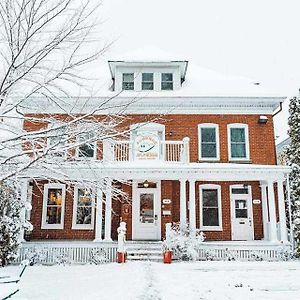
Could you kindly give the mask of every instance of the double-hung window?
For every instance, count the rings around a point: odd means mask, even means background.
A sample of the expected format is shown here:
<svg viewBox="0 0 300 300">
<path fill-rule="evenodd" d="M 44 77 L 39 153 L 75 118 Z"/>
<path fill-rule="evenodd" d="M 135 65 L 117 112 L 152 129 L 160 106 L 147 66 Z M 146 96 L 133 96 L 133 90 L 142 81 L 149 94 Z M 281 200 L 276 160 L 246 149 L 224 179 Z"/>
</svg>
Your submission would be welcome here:
<svg viewBox="0 0 300 300">
<path fill-rule="evenodd" d="M 173 74 L 171 73 L 162 73 L 161 76 L 161 90 L 173 90 Z"/>
<path fill-rule="evenodd" d="M 83 188 L 79 187 L 75 187 L 74 192 L 73 216 L 73 224 L 72 228 L 75 229 L 93 229 L 94 225 L 94 195 L 90 189 Z"/>
<path fill-rule="evenodd" d="M 80 133 L 80 134 L 78 137 L 78 142 L 79 146 L 77 148 L 77 157 L 82 158 L 95 158 L 96 154 L 96 142 L 94 139 L 94 134 L 92 133 Z"/>
<path fill-rule="evenodd" d="M 142 73 L 142 90 L 153 90 L 154 86 L 153 77 L 153 73 Z"/>
<path fill-rule="evenodd" d="M 232 160 L 249 160 L 249 145 L 248 126 L 245 124 L 241 124 L 237 123 L 239 124 L 229 124 L 228 127 L 228 131 L 229 159 Z"/>
<path fill-rule="evenodd" d="M 125 90 L 134 90 L 134 73 L 123 73 L 122 89 Z"/>
<path fill-rule="evenodd" d="M 51 184 L 45 184 L 44 187 L 43 209 L 42 220 L 42 229 L 63 229 L 64 223 L 64 212 L 65 198 L 66 190 L 64 184 L 53 183 Z"/>
<path fill-rule="evenodd" d="M 199 140 L 199 160 L 218 160 L 220 159 L 219 150 L 219 132 L 218 125 L 216 124 L 199 124 L 198 126 Z"/>
<path fill-rule="evenodd" d="M 200 229 L 210 231 L 217 231 L 222 230 L 222 221 L 221 198 L 221 187 L 218 185 L 206 184 L 204 185 L 200 185 L 200 221 L 201 219 L 200 225 Z"/>
</svg>

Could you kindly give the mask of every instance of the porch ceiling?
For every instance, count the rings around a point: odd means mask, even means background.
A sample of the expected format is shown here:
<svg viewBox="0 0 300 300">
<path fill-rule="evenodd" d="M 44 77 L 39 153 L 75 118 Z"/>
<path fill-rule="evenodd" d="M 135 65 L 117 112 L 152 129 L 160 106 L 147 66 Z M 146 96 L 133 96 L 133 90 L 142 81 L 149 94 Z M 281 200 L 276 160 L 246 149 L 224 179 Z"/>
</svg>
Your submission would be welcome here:
<svg viewBox="0 0 300 300">
<path fill-rule="evenodd" d="M 106 177 L 110 177 L 117 180 L 141 180 L 145 179 L 168 180 L 175 180 L 184 179 L 202 181 L 269 181 L 284 180 L 286 175 L 290 172 L 290 168 L 285 166 L 269 165 L 260 165 L 229 163 L 190 163 L 186 164 L 182 163 L 150 162 L 105 163 L 100 161 L 87 162 L 83 161 L 74 161 L 70 162 L 62 162 L 57 170 L 53 164 L 45 165 L 41 168 L 29 171 L 23 175 L 24 177 L 37 178 L 54 178 L 60 180 L 85 180 L 96 181 Z"/>
</svg>

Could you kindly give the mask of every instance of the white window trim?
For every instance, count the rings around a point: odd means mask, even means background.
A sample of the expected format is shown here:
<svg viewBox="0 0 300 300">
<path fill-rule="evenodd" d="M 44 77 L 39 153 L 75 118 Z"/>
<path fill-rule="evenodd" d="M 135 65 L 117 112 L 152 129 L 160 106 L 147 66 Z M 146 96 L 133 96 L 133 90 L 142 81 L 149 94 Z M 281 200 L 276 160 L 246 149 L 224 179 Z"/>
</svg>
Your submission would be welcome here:
<svg viewBox="0 0 300 300">
<path fill-rule="evenodd" d="M 92 197 L 92 206 L 91 204 L 92 211 L 91 220 L 91 224 L 76 224 L 77 214 L 77 209 L 78 205 L 77 201 L 78 195 L 78 191 L 79 189 L 83 189 L 86 187 L 80 186 L 76 186 L 74 187 L 73 206 L 72 227 L 72 229 L 81 230 L 93 230 L 94 228 L 95 209 L 95 194 L 93 191 L 91 195 Z"/>
<path fill-rule="evenodd" d="M 233 124 L 228 124 L 227 128 L 228 146 L 228 157 L 230 161 L 249 161 L 250 159 L 249 140 L 249 131 L 248 126 L 247 124 L 237 123 L 231 123 Z M 230 129 L 233 128 L 244 128 L 245 130 L 245 134 L 246 152 L 246 157 L 244 158 L 232 158 L 231 155 L 231 138 Z"/>
<path fill-rule="evenodd" d="M 207 231 L 223 231 L 222 220 L 222 210 L 221 191 L 221 187 L 220 185 L 210 184 L 202 184 L 204 185 L 199 185 L 199 197 L 200 203 L 199 208 L 200 206 L 200 230 Z M 216 189 L 218 194 L 218 212 L 219 222 L 219 226 L 204 226 L 203 223 L 203 217 L 202 212 L 203 200 L 202 202 L 203 190 L 206 189 Z"/>
<path fill-rule="evenodd" d="M 198 125 L 198 148 L 199 154 L 198 156 L 199 160 L 210 161 L 219 161 L 220 159 L 220 155 L 219 136 L 219 125 L 214 123 L 202 123 Z M 202 157 L 201 152 L 201 129 L 204 128 L 215 128 L 216 136 L 216 157 L 212 158 L 210 158 Z"/>
<path fill-rule="evenodd" d="M 54 183 L 44 184 L 43 204 L 42 219 L 41 229 L 63 229 L 64 227 L 64 220 L 65 202 L 66 192 L 66 188 L 65 184 Z M 59 224 L 48 224 L 46 223 L 47 215 L 47 208 L 48 194 L 48 190 L 50 189 L 62 189 L 62 196 L 61 215 L 61 223 Z"/>
<path fill-rule="evenodd" d="M 94 152 L 93 157 L 88 157 L 82 156 L 84 157 L 79 157 L 79 149 L 80 145 L 77 146 L 75 152 L 75 156 L 77 160 L 96 160 L 97 156 L 97 140 L 94 140 L 96 141 L 89 143 L 94 145 Z M 79 135 L 77 138 L 77 142 L 79 143 Z M 83 145 L 85 144 L 80 144 Z"/>
<path fill-rule="evenodd" d="M 159 90 L 163 92 L 168 91 L 166 92 L 170 91 L 173 91 L 174 89 L 174 79 L 175 75 L 174 72 L 170 71 L 171 72 L 166 71 L 165 72 L 161 72 L 160 75 L 160 88 Z M 172 74 L 172 81 L 164 81 L 162 79 L 162 74 Z M 172 89 L 164 89 L 162 88 L 163 82 L 171 83 L 172 82 Z"/>
</svg>

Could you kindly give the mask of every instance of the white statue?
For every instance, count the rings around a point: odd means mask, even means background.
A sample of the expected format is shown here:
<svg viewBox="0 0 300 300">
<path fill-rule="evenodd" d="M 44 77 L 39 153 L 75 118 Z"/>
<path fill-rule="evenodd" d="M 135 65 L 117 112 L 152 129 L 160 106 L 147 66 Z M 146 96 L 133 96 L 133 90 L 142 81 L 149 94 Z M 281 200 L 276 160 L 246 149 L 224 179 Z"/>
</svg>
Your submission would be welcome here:
<svg viewBox="0 0 300 300">
<path fill-rule="evenodd" d="M 118 247 L 117 251 L 121 253 L 125 253 L 126 252 L 125 248 L 126 234 L 126 223 L 124 222 L 120 222 L 120 225 L 117 230 L 118 234 Z"/>
</svg>

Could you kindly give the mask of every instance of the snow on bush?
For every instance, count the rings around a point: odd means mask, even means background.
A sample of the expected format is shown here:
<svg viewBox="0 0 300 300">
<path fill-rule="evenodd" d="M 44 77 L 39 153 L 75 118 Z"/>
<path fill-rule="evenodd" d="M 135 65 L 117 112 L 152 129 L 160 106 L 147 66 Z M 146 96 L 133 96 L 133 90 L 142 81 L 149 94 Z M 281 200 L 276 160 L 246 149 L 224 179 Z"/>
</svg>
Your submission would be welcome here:
<svg viewBox="0 0 300 300">
<path fill-rule="evenodd" d="M 290 184 L 292 211 L 294 234 L 296 245 L 296 252 L 299 257 L 300 255 L 300 101 L 299 97 L 294 97 L 290 99 L 289 110 L 290 115 L 288 120 L 289 128 L 289 135 L 291 139 L 290 145 L 287 150 L 287 159 L 288 164 L 292 169 L 290 176 Z"/>
<path fill-rule="evenodd" d="M 164 243 L 164 251 L 169 249 L 173 251 L 173 255 L 177 258 L 184 261 L 193 260 L 193 261 L 197 260 L 198 256 L 198 249 L 205 239 L 205 235 L 200 230 L 196 229 L 196 236 L 194 237 L 190 234 L 191 232 L 190 228 L 188 224 L 182 227 L 178 223 L 174 223 L 171 227 L 171 229 L 168 235 L 167 239 Z"/>
<path fill-rule="evenodd" d="M 0 182 L 0 265 L 4 266 L 11 262 L 17 257 L 18 251 L 20 244 L 20 232 L 22 228 L 30 230 L 32 225 L 28 222 L 24 224 L 21 223 L 20 214 L 22 209 L 26 205 L 18 198 L 17 187 L 15 182 L 11 180 L 8 180 Z"/>
</svg>

